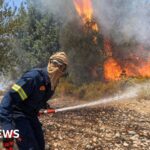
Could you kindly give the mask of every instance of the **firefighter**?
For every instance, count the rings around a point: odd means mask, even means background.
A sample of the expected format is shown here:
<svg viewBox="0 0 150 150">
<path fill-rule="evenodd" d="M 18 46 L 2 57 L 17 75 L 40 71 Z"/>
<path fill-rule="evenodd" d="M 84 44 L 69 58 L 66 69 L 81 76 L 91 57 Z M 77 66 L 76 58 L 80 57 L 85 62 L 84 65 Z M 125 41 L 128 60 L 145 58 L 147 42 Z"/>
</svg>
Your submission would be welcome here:
<svg viewBox="0 0 150 150">
<path fill-rule="evenodd" d="M 5 95 L 0 105 L 0 121 L 2 130 L 7 131 L 15 130 L 15 129 L 19 130 L 19 138 L 15 140 L 19 149 L 20 150 L 43 150 L 45 149 L 45 145 L 44 138 L 41 126 L 41 124 L 38 119 L 38 114 L 39 110 L 43 108 L 47 105 L 47 101 L 51 98 L 54 93 L 56 87 L 61 76 L 62 77 L 63 76 L 66 70 L 68 63 L 67 57 L 65 53 L 63 52 L 58 52 L 53 55 L 50 58 L 48 63 L 48 67 L 45 69 L 41 69 L 37 68 L 27 72 L 17 81 Z M 3 146 L 8 150 L 12 150 L 13 148 L 14 140 L 13 136 L 10 138 L 3 138 Z"/>
</svg>

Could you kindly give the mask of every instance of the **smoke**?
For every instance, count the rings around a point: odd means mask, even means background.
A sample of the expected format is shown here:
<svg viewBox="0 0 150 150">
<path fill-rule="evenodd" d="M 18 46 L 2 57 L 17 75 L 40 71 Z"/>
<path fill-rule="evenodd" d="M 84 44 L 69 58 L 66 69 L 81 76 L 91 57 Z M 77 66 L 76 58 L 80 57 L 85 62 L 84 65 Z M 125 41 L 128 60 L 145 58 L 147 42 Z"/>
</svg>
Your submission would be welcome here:
<svg viewBox="0 0 150 150">
<path fill-rule="evenodd" d="M 120 44 L 131 41 L 141 43 L 148 46 L 150 43 L 149 44 L 150 34 L 150 1 L 148 0 L 121 0 L 103 0 L 97 1 L 99 0 L 93 0 L 94 4 L 95 12 L 95 14 L 98 20 L 102 27 L 104 33 L 111 33 L 112 38 L 114 39 L 117 44 Z"/>
<path fill-rule="evenodd" d="M 102 29 L 104 34 L 111 33 L 112 38 L 114 39 L 117 44 L 120 44 L 132 41 L 136 42 L 141 43 L 147 46 L 150 46 L 149 40 L 150 38 L 150 1 L 148 0 L 112 0 L 92 0 L 94 12 L 94 14 Z M 40 5 L 39 5 L 42 11 L 47 10 L 62 19 L 65 23 L 76 16 L 77 15 L 73 4 L 73 0 L 38 0 L 40 1 Z"/>
<path fill-rule="evenodd" d="M 113 39 L 113 42 L 118 45 L 122 45 L 128 43 L 135 43 L 144 45 L 144 49 L 147 51 L 143 51 L 142 57 L 145 59 L 150 56 L 149 49 L 150 51 L 150 41 L 149 43 L 150 35 L 150 1 L 148 0 L 115 0 L 91 0 L 93 5 L 94 13 L 94 18 L 95 16 L 97 22 L 101 25 L 101 30 L 102 34 L 107 36 L 107 35 Z M 65 25 L 76 17 L 78 17 L 78 15 L 75 9 L 73 2 L 73 0 L 33 0 L 35 4 L 36 3 L 37 3 L 36 7 L 39 6 L 40 11 L 47 11 L 54 14 L 56 18 L 60 19 L 63 25 Z M 126 54 L 124 55 L 123 53 L 119 56 L 123 55 L 125 56 L 129 52 L 138 50 L 140 48 L 133 44 L 130 48 L 128 46 L 124 48 Z M 141 52 L 137 52 L 137 53 L 141 55 Z M 117 50 L 120 48 L 116 48 Z"/>
<path fill-rule="evenodd" d="M 66 22 L 67 22 L 73 18 L 75 17 L 75 11 L 73 3 L 73 0 L 33 0 L 35 5 L 36 2 L 37 5 L 35 6 L 40 6 L 39 8 L 41 12 L 45 12 L 43 11 L 47 12 L 48 10 L 48 12 L 53 14 L 64 23 L 66 24 Z"/>
<path fill-rule="evenodd" d="M 130 67 L 131 73 L 138 75 L 142 74 L 138 68 L 142 67 L 142 68 L 148 64 L 150 56 L 150 41 L 149 43 L 150 35 L 150 1 L 148 0 L 112 0 L 91 0 L 93 5 L 94 15 L 93 13 L 94 20 L 100 27 L 100 31 L 104 37 L 104 41 L 108 37 L 110 41 L 112 48 L 112 57 L 116 59 L 119 63 L 121 65 L 122 69 Z M 77 46 L 75 50 L 79 49 L 79 53 L 81 58 L 81 51 L 78 45 L 79 44 L 83 50 L 86 55 L 90 56 L 86 50 L 82 47 L 81 41 L 76 42 L 78 43 L 77 45 L 72 37 L 69 37 L 69 35 L 74 35 L 74 33 L 80 36 L 82 34 L 76 30 L 76 27 L 72 27 L 70 31 L 67 25 L 71 22 L 76 22 L 80 19 L 75 19 L 80 16 L 77 13 L 73 1 L 75 0 L 33 0 L 37 2 L 40 2 L 39 7 L 41 11 L 47 11 L 54 14 L 56 18 L 61 20 L 63 26 L 62 31 L 68 30 L 67 35 L 63 34 L 60 35 L 60 39 L 61 39 L 64 39 L 62 43 L 60 40 L 60 44 L 62 48 L 70 50 L 72 48 L 64 46 L 66 41 L 73 44 Z M 89 43 L 85 41 L 87 48 Z M 98 49 L 104 50 L 103 46 Z M 83 2 L 87 2 L 84 0 L 77 0 Z M 73 57 L 73 52 L 71 52 L 71 53 Z M 139 66 L 136 68 L 135 70 L 135 66 Z M 73 63 L 76 64 L 76 62 Z"/>
<path fill-rule="evenodd" d="M 10 78 L 5 76 L 4 74 L 0 72 L 0 92 L 2 90 L 6 90 L 13 82 L 14 81 L 10 80 Z"/>
<path fill-rule="evenodd" d="M 144 88 L 148 87 L 150 83 L 145 83 L 141 84 L 138 84 L 132 87 L 127 87 L 125 91 L 121 93 L 119 93 L 114 96 L 107 98 L 105 98 L 94 101 L 82 104 L 74 106 L 67 107 L 54 110 L 56 111 L 54 112 L 59 112 L 73 110 L 80 109 L 88 107 L 101 105 L 109 103 L 113 103 L 118 101 L 122 101 L 130 99 L 131 100 L 139 97 L 140 92 L 143 91 Z"/>
</svg>

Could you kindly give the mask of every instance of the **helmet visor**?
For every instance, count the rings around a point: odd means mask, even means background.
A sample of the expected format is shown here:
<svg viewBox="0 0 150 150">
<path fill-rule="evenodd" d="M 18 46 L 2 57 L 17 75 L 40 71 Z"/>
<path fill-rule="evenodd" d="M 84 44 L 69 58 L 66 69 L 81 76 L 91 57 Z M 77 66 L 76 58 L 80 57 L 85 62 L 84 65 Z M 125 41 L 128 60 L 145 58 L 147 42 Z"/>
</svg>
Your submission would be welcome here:
<svg viewBox="0 0 150 150">
<path fill-rule="evenodd" d="M 50 59 L 50 63 L 54 64 L 55 66 L 59 68 L 62 72 L 65 72 L 67 68 L 66 64 L 63 63 L 59 61 L 54 59 Z"/>
</svg>

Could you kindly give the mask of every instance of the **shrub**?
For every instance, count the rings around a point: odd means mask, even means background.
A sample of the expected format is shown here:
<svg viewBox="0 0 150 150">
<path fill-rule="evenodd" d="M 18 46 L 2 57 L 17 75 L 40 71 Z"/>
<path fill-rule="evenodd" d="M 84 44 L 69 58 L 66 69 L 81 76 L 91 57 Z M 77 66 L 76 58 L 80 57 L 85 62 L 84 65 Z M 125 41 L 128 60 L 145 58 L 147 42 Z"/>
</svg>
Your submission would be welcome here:
<svg viewBox="0 0 150 150">
<path fill-rule="evenodd" d="M 88 84 L 84 84 L 80 86 L 77 86 L 75 85 L 67 79 L 68 80 L 61 80 L 59 86 L 57 87 L 55 95 L 58 96 L 71 96 L 75 97 L 79 99 L 90 100 L 94 100 L 99 98 L 111 96 L 116 95 L 116 93 L 119 93 L 123 91 L 128 87 L 133 86 L 137 84 L 141 84 L 149 81 L 148 80 L 147 78 L 127 78 L 129 79 L 124 79 L 119 81 L 101 82 L 102 81 L 93 82 Z M 141 92 L 139 96 L 140 97 L 147 99 L 150 97 L 150 95 L 148 91 L 150 91 L 150 88 L 146 87 L 146 88 L 141 90 Z"/>
<path fill-rule="evenodd" d="M 149 85 L 145 85 L 142 89 L 141 87 L 138 97 L 138 99 L 141 99 L 150 100 L 150 86 Z"/>
<path fill-rule="evenodd" d="M 57 88 L 56 89 L 55 95 L 58 96 L 64 95 L 68 96 L 73 95 L 73 93 L 76 87 L 74 86 L 76 85 L 74 85 L 67 80 L 62 79 L 59 84 Z"/>
</svg>

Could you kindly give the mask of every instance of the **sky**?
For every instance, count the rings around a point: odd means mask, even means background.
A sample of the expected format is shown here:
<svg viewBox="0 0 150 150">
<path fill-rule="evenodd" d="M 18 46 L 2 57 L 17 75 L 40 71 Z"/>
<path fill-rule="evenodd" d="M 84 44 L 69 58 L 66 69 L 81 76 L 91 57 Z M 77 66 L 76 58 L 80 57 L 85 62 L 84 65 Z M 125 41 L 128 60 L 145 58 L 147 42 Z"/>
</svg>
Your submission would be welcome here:
<svg viewBox="0 0 150 150">
<path fill-rule="evenodd" d="M 16 6 L 17 6 L 17 9 L 19 7 L 24 0 L 6 0 L 6 3 L 10 3 L 8 4 L 13 7 Z"/>
</svg>

